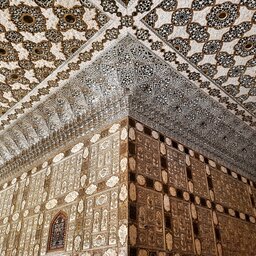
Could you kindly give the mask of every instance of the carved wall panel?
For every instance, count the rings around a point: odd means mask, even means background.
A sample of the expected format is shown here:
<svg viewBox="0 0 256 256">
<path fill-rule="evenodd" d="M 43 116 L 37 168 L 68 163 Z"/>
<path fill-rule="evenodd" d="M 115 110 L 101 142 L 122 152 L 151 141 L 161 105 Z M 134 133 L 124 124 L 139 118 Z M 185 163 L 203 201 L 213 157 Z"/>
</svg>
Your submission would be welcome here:
<svg viewBox="0 0 256 256">
<path fill-rule="evenodd" d="M 191 168 L 193 184 L 193 189 L 194 193 L 200 196 L 207 198 L 209 198 L 209 193 L 207 181 L 206 167 L 205 164 L 198 160 L 193 158 L 189 161 L 191 161 Z"/>
<path fill-rule="evenodd" d="M 256 226 L 252 224 L 243 222 L 234 218 L 231 218 L 220 213 L 218 216 L 221 235 L 221 239 L 223 248 L 223 255 L 232 256 L 239 256 L 243 255 L 246 256 L 250 256 L 255 255 L 256 247 Z"/>
<path fill-rule="evenodd" d="M 13 196 L 13 193 L 15 188 L 16 187 L 12 186 L 8 188 L 2 191 L 1 190 L 0 197 L 0 218 L 2 218 L 8 216 L 9 216 L 11 209 L 11 204 Z"/>
<path fill-rule="evenodd" d="M 95 255 L 110 256 L 114 255 L 127 256 L 128 210 L 128 201 L 127 142 L 127 120 L 125 119 L 93 134 L 78 140 L 74 143 L 56 151 L 52 157 L 38 164 L 19 176 L 2 185 L 0 192 L 0 255 L 47 255 L 53 253 L 64 255 L 83 255 L 90 256 Z M 67 221 L 65 226 L 56 222 L 53 230 L 54 219 L 59 212 L 67 216 Z M 65 227 L 65 235 L 59 235 L 62 227 Z M 50 239 L 50 234 L 55 239 Z"/>
<path fill-rule="evenodd" d="M 186 173 L 185 156 L 183 153 L 171 148 L 167 147 L 167 151 L 168 171 L 169 184 L 174 185 L 172 186 L 187 190 L 187 178 Z"/>
<path fill-rule="evenodd" d="M 16 199 L 12 199 L 15 200 L 15 210 L 13 211 L 18 212 L 19 212 L 23 206 L 22 207 L 23 195 L 26 188 L 26 182 L 27 181 L 23 180 L 21 181 L 15 185 L 19 189 L 16 189 L 17 191 Z M 37 195 L 40 199 L 42 194 L 41 194 L 40 194 Z"/>
<path fill-rule="evenodd" d="M 138 233 L 138 238 L 137 243 L 139 246 L 156 249 L 164 249 L 164 245 L 163 234 L 164 230 L 163 225 L 163 201 L 162 194 L 145 188 L 137 187 L 137 211 Z"/>
<path fill-rule="evenodd" d="M 34 247 L 36 243 L 36 231 L 37 231 L 39 215 L 38 214 L 33 216 L 32 216 L 24 219 L 21 231 L 19 247 L 19 251 L 20 255 L 35 255 L 34 252 Z"/>
<path fill-rule="evenodd" d="M 84 223 L 83 228 L 83 250 L 87 251 L 88 255 L 127 255 L 126 243 L 127 229 L 128 202 L 127 200 L 128 192 L 127 183 L 128 185 L 127 174 L 127 131 L 124 127 L 121 131 L 116 124 L 109 130 L 110 135 L 106 137 L 106 131 L 101 132 L 101 140 L 99 134 L 94 136 L 91 140 L 92 143 L 88 159 L 89 163 L 89 167 L 87 175 L 86 190 Z"/>
<path fill-rule="evenodd" d="M 198 238 L 200 238 L 202 255 L 208 256 L 212 256 L 216 255 L 217 252 L 216 247 L 215 236 L 214 231 L 214 227 L 211 210 L 200 207 L 197 207 L 196 210 L 197 210 L 198 220 Z"/>
<path fill-rule="evenodd" d="M 111 246 L 117 246 L 118 240 L 118 233 L 117 235 L 118 227 L 118 189 L 116 188 L 110 190 L 103 193 L 96 194 L 95 196 L 91 196 L 86 199 L 86 205 L 84 225 L 84 232 L 85 236 L 84 240 L 83 249 L 85 250 L 102 247 Z"/>
<path fill-rule="evenodd" d="M 154 140 L 154 139 L 140 133 L 141 132 L 136 132 L 136 147 L 137 165 L 137 169 L 138 173 L 141 173 L 150 178 L 160 180 L 160 160 L 159 145 L 158 141 Z"/>
<path fill-rule="evenodd" d="M 5 251 L 6 247 L 6 231 L 7 225 L 2 225 L 4 226 L 0 226 L 0 252 L 1 252 Z"/>
<path fill-rule="evenodd" d="M 18 235 L 17 237 L 18 232 L 17 228 L 19 224 L 15 219 L 14 222 L 11 223 L 10 226 L 7 227 L 7 231 L 6 233 L 8 234 L 7 241 L 7 247 L 6 254 L 9 255 L 15 254 L 17 251 L 18 242 L 20 242 L 17 239 Z"/>
<path fill-rule="evenodd" d="M 57 197 L 79 188 L 81 166 L 82 164 L 82 154 L 81 152 L 64 159 L 64 160 L 60 162 L 61 163 L 53 164 L 52 169 L 52 174 L 50 182 L 50 186 L 49 199 Z M 59 155 L 60 158 L 63 155 Z"/>
<path fill-rule="evenodd" d="M 29 184 L 29 190 L 27 200 L 27 208 L 30 208 L 34 206 L 39 205 L 41 204 L 43 200 L 44 190 L 44 185 L 46 173 L 46 169 L 32 175 L 31 176 Z"/>
<path fill-rule="evenodd" d="M 97 182 L 97 183 L 103 181 L 108 178 L 112 175 L 114 175 L 118 174 L 119 170 L 119 155 L 120 145 L 119 136 L 120 136 L 119 132 L 104 139 L 99 143 L 94 144 L 91 148 L 89 177 L 89 181 L 90 183 Z"/>
<path fill-rule="evenodd" d="M 193 240 L 192 229 L 192 225 L 190 209 L 189 203 L 181 201 L 181 200 L 172 199 L 171 202 L 171 217 L 173 236 L 173 251 L 175 252 L 187 254 L 193 254 L 194 252 Z"/>
<path fill-rule="evenodd" d="M 190 256 L 198 255 L 207 256 L 246 255 L 251 256 L 255 254 L 255 239 L 256 219 L 254 198 L 255 190 L 255 183 L 244 177 L 216 163 L 212 160 L 135 120 L 130 117 L 129 122 L 129 225 L 129 256 L 160 256 L 164 255 L 173 256 L 183 255 Z M 160 167 L 158 171 L 159 177 L 149 175 L 149 170 L 154 170 L 154 159 L 159 159 Z M 151 233 L 154 233 L 154 238 L 151 238 Z M 250 233 L 254 234 L 249 238 Z"/>
<path fill-rule="evenodd" d="M 216 202 L 220 203 L 226 206 L 245 213 L 252 214 L 253 209 L 251 204 L 250 199 L 248 188 L 245 184 L 236 180 L 217 170 L 212 169 L 211 175 L 212 175 L 213 184 L 215 195 Z"/>
</svg>

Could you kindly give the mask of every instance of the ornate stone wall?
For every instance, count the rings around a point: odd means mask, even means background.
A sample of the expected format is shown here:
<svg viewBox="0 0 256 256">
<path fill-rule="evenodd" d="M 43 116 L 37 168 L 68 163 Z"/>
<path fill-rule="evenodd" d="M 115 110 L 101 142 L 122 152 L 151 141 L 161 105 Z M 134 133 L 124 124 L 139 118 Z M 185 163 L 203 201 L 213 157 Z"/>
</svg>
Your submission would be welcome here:
<svg viewBox="0 0 256 256">
<path fill-rule="evenodd" d="M 0 256 L 19 255 L 65 255 L 88 256 L 190 256 L 194 255 L 211 256 L 254 256 L 256 249 L 256 211 L 255 207 L 256 197 L 256 183 L 220 165 L 189 148 L 133 119 L 129 118 L 116 122 L 109 127 L 82 138 L 77 142 L 62 148 L 48 160 L 21 174 L 0 187 Z"/>
<path fill-rule="evenodd" d="M 127 255 L 128 196 L 127 147 L 127 118 L 101 131 L 91 135 L 91 137 L 83 138 L 76 145 L 66 148 L 47 161 L 7 183 L 2 184 L 0 194 L 0 256 L 17 255 L 82 255 L 86 256 L 97 255 L 111 256 L 118 255 Z M 59 213 L 62 217 L 58 219 Z"/>
<path fill-rule="evenodd" d="M 129 256 L 190 256 L 194 255 L 215 256 L 254 256 L 256 249 L 256 226 L 255 222 L 256 212 L 255 206 L 256 194 L 256 184 L 248 179 L 222 166 L 179 143 L 148 127 L 130 118 L 129 123 Z"/>
</svg>

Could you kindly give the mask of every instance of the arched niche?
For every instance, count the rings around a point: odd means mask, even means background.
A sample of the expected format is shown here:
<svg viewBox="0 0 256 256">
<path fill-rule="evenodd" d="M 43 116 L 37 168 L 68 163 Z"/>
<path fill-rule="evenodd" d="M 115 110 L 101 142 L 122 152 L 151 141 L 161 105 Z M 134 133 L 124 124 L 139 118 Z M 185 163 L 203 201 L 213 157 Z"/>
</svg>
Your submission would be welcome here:
<svg viewBox="0 0 256 256">
<path fill-rule="evenodd" d="M 68 218 L 66 213 L 62 211 L 59 211 L 54 217 L 51 223 L 49 232 L 48 247 L 48 252 L 59 250 L 64 250 L 65 248 L 65 240 L 67 228 L 67 222 Z"/>
</svg>

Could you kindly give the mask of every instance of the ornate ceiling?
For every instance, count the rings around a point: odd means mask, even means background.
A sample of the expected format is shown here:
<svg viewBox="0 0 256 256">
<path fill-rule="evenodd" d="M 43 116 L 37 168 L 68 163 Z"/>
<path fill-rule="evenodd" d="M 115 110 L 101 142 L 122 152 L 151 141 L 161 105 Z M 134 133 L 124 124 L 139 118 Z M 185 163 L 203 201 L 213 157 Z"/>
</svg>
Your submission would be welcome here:
<svg viewBox="0 0 256 256">
<path fill-rule="evenodd" d="M 205 1 L 196 0 L 192 1 L 165 1 L 161 3 L 154 8 L 143 18 L 143 22 L 155 33 L 167 43 L 177 50 L 186 60 L 197 68 L 201 72 L 212 82 L 216 84 L 239 104 L 249 111 L 251 115 L 256 116 L 256 91 L 255 68 L 256 60 L 255 56 L 256 52 L 256 43 L 255 26 L 256 20 L 255 5 L 255 1 L 250 0 L 238 1 L 218 1 L 222 3 L 211 0 Z M 212 92 L 213 95 L 218 92 Z"/>
<path fill-rule="evenodd" d="M 130 114 L 150 124 L 158 124 L 157 128 L 209 156 L 223 161 L 231 167 L 256 178 L 256 90 L 255 69 L 256 59 L 256 0 L 235 0 L 231 1 L 217 0 L 129 0 L 84 0 L 78 1 L 56 0 L 27 0 L 21 1 L 5 0 L 0 2 L 0 98 L 1 128 L 0 137 L 0 165 L 4 173 L 17 166 L 17 156 L 21 156 L 40 141 L 45 140 L 83 115 L 90 116 L 96 112 L 102 115 L 103 107 L 117 105 L 110 116 L 129 109 Z M 120 107 L 122 96 L 129 94 L 130 108 L 123 101 L 124 107 Z M 11 164 L 15 159 L 16 165 Z M 101 120 L 102 116 L 96 119 Z"/>
<path fill-rule="evenodd" d="M 74 1 L 42 1 L 38 0 L 36 1 L 22 1 L 18 4 L 19 1 L 1 1 L 0 6 L 0 14 L 1 18 L 0 29 L 1 36 L 0 41 L 0 86 L 1 90 L 0 99 L 1 105 L 0 114 L 4 114 L 14 105 L 25 96 L 62 64 L 66 61 L 83 45 L 105 25 L 110 20 L 107 16 L 87 1 L 80 2 Z"/>
</svg>

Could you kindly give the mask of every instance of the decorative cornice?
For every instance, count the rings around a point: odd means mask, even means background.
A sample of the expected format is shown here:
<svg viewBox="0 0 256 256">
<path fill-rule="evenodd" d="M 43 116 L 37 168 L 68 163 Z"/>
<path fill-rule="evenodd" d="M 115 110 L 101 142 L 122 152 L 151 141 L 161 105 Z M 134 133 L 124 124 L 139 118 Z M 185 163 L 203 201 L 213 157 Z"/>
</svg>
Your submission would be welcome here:
<svg viewBox="0 0 256 256">
<path fill-rule="evenodd" d="M 67 136 L 81 136 L 75 132 L 80 128 L 74 124 L 83 116 L 83 123 L 98 119 L 104 122 L 106 113 L 114 102 L 119 102 L 118 109 L 113 109 L 112 119 L 120 113 L 130 114 L 138 119 L 150 124 L 158 130 L 164 129 L 165 133 L 175 138 L 181 142 L 214 159 L 233 169 L 254 177 L 256 172 L 255 168 L 256 136 L 255 131 L 248 126 L 198 88 L 190 81 L 171 68 L 168 64 L 133 37 L 127 36 L 98 59 L 91 65 L 80 72 L 57 92 L 27 115 L 10 129 L 5 132 L 0 138 L 2 145 L 0 152 L 2 167 L 1 174 L 14 172 L 21 162 L 25 165 L 26 161 L 31 161 L 43 152 L 51 149 L 55 145 L 54 138 L 58 141 L 64 141 Z M 130 95 L 129 100 L 125 101 L 124 106 L 120 105 L 121 98 L 128 94 Z M 129 110 L 126 104 L 129 104 Z"/>
<path fill-rule="evenodd" d="M 128 96 L 121 95 L 122 97 L 113 99 L 109 99 L 109 103 L 105 105 L 98 106 L 98 108 L 92 109 L 91 115 L 83 114 L 78 116 L 67 123 L 60 129 L 55 131 L 39 141 L 27 149 L 23 150 L 20 154 L 14 157 L 9 161 L 6 162 L 4 166 L 0 170 L 0 175 L 1 183 L 15 176 L 22 171 L 32 164 L 40 161 L 50 154 L 55 150 L 60 148 L 72 141 L 73 142 L 78 140 L 82 137 L 87 136 L 93 132 L 97 131 L 99 129 L 104 128 L 104 126 L 110 125 L 113 121 L 121 119 L 128 116 Z"/>
</svg>

